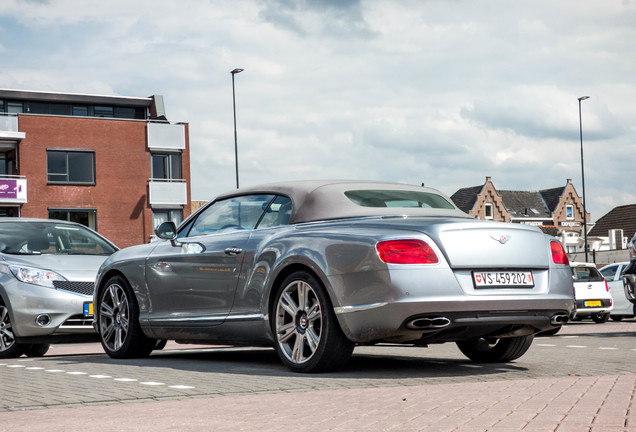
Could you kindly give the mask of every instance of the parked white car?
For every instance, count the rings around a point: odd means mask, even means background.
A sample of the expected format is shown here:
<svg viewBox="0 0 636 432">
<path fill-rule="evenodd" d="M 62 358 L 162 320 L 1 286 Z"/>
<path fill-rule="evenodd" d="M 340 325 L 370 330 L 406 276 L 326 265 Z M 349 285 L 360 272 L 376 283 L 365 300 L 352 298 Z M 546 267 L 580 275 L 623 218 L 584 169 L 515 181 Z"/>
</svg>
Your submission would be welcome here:
<svg viewBox="0 0 636 432">
<path fill-rule="evenodd" d="M 609 287 L 614 303 L 613 308 L 610 314 L 611 319 L 615 321 L 620 321 L 625 318 L 631 318 L 636 317 L 636 304 L 629 301 L 625 293 L 624 280 L 623 275 L 629 263 L 630 262 L 620 262 L 607 265 L 601 268 L 600 272 L 605 278 Z"/>
<path fill-rule="evenodd" d="M 574 279 L 575 299 L 576 306 L 572 316 L 574 319 L 591 317 L 595 323 L 604 323 L 609 319 L 611 311 L 613 307 L 613 299 L 606 281 L 594 264 L 573 262 L 571 265 Z"/>
</svg>

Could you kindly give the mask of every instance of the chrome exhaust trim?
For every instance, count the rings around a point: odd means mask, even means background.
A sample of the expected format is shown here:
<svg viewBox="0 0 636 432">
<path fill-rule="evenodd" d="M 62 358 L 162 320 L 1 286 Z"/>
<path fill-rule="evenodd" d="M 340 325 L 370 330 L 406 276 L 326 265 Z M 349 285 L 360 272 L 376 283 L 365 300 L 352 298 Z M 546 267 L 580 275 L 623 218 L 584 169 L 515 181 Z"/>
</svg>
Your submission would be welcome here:
<svg viewBox="0 0 636 432">
<path fill-rule="evenodd" d="M 449 326 L 451 323 L 450 319 L 443 317 L 425 317 L 421 318 L 417 318 L 410 321 L 405 326 L 410 329 L 420 330 L 435 329 L 440 329 Z"/>
<path fill-rule="evenodd" d="M 566 315 L 562 314 L 557 314 L 552 317 L 550 322 L 551 322 L 552 325 L 560 325 L 564 324 L 568 321 L 569 317 Z"/>
</svg>

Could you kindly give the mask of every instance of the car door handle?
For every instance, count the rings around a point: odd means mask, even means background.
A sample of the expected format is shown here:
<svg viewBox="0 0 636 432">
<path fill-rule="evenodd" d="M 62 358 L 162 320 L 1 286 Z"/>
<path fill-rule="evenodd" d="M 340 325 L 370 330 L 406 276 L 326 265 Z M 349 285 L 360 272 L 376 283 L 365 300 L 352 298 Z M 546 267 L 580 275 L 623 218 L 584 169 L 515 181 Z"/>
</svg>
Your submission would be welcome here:
<svg viewBox="0 0 636 432">
<path fill-rule="evenodd" d="M 239 248 L 232 247 L 230 248 L 225 249 L 225 254 L 234 256 L 239 254 L 243 252 L 243 249 Z"/>
</svg>

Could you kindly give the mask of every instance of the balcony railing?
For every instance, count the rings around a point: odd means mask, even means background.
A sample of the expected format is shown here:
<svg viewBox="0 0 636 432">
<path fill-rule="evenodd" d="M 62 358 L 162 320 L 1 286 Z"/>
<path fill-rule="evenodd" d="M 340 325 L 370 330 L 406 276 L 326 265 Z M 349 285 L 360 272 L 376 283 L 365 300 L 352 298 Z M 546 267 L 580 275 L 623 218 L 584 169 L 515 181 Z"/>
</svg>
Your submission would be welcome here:
<svg viewBox="0 0 636 432">
<path fill-rule="evenodd" d="M 19 132 L 18 122 L 18 118 L 16 114 L 12 114 L 0 113 L 0 139 L 7 139 L 14 140 L 18 141 L 24 139 L 26 135 L 24 132 Z"/>
<path fill-rule="evenodd" d="M 153 122 L 148 122 L 147 127 L 148 148 L 158 150 L 185 150 L 185 125 L 181 124 L 176 124 Z"/>
<path fill-rule="evenodd" d="M 6 204 L 27 203 L 27 181 L 24 176 L 0 175 L 0 204 Z"/>
<path fill-rule="evenodd" d="M 187 204 L 187 184 L 185 180 L 161 179 L 149 179 L 149 203 L 152 205 L 165 205 L 169 206 L 174 205 L 183 205 Z"/>
</svg>

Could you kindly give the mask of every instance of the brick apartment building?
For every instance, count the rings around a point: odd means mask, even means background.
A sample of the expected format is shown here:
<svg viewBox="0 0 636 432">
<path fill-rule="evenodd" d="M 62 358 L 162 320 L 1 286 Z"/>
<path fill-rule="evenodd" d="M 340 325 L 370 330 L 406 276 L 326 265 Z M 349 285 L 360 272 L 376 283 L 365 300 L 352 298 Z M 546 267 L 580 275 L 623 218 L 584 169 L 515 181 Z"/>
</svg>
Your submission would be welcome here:
<svg viewBox="0 0 636 432">
<path fill-rule="evenodd" d="M 586 217 L 586 223 L 590 223 L 590 214 L 583 211 L 582 199 L 577 193 L 570 178 L 565 186 L 537 191 L 525 191 L 497 190 L 492 181 L 491 177 L 486 177 L 486 182 L 482 185 L 460 189 L 450 197 L 461 210 L 478 219 L 524 224 L 537 226 L 547 233 L 559 238 L 569 254 L 583 249 L 583 218 Z"/>
<path fill-rule="evenodd" d="M 0 89 L 0 217 L 28 217 L 73 220 L 93 228 L 121 247 L 148 242 L 156 225 L 165 220 L 171 219 L 178 223 L 190 214 L 190 164 L 188 123 L 171 123 L 167 120 L 161 95 L 144 98 L 37 92 Z"/>
</svg>

